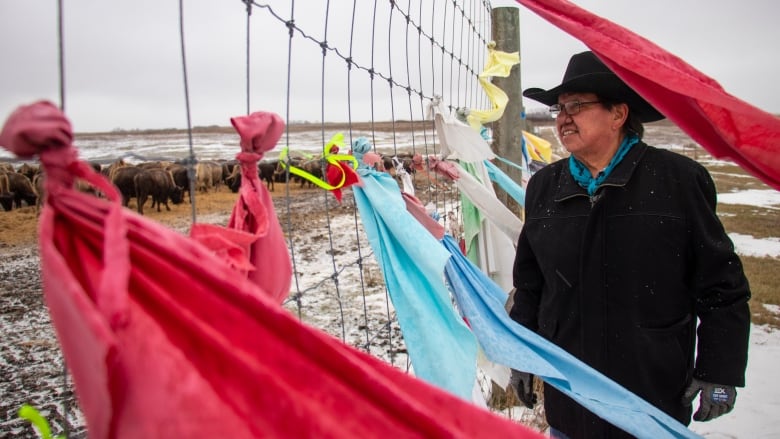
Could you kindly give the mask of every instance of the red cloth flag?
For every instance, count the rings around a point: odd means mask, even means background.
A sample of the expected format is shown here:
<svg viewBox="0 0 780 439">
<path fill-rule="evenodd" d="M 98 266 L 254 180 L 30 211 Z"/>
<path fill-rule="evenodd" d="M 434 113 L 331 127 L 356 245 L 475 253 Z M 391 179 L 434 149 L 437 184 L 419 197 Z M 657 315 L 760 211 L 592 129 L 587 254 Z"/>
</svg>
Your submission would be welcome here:
<svg viewBox="0 0 780 439">
<path fill-rule="evenodd" d="M 194 224 L 189 235 L 211 249 L 237 270 L 259 286 L 278 303 L 282 303 L 288 295 L 292 276 L 292 266 L 285 242 L 284 235 L 275 213 L 272 197 L 260 180 L 258 174 L 258 163 L 263 157 L 264 153 L 274 148 L 284 129 L 284 123 L 280 117 L 272 113 L 264 112 L 256 112 L 247 116 L 231 118 L 231 122 L 240 136 L 240 145 L 242 150 L 236 157 L 240 164 L 242 175 L 239 195 L 228 222 L 227 228 L 206 224 Z"/>
<path fill-rule="evenodd" d="M 121 197 L 107 179 L 78 159 L 69 122 L 53 104 L 41 102 L 14 111 L 0 134 L 0 144 L 20 156 L 31 157 L 37 154 L 46 173 L 47 200 L 41 213 L 39 242 L 45 299 L 92 439 L 186 437 L 223 438 L 371 437 L 543 437 L 518 424 L 471 405 L 298 321 L 261 287 L 241 276 L 223 259 L 197 241 L 162 226 L 121 206 Z M 86 180 L 106 195 L 105 200 L 74 190 L 74 178 Z"/>
<path fill-rule="evenodd" d="M 332 186 L 336 186 L 336 188 L 331 190 L 331 191 L 340 204 L 342 200 L 342 188 L 345 188 L 355 184 L 360 184 L 360 177 L 352 167 L 347 163 L 336 160 L 329 160 L 326 169 L 326 178 L 328 183 Z M 334 145 L 329 148 L 329 154 L 338 154 L 339 150 L 338 146 Z"/>
<path fill-rule="evenodd" d="M 263 154 L 275 147 L 284 130 L 284 121 L 276 114 L 265 112 L 256 112 L 247 116 L 231 118 L 231 122 L 239 135 L 242 152 L 236 156 L 240 163 L 242 175 L 239 197 L 235 205 L 228 223 L 228 228 L 244 231 L 258 237 L 250 246 L 249 260 L 254 269 L 248 272 L 248 278 L 260 286 L 278 303 L 282 303 L 288 295 L 292 276 L 292 266 L 282 230 L 276 215 L 271 195 L 258 176 L 258 162 L 263 158 Z"/>
<path fill-rule="evenodd" d="M 730 159 L 773 188 L 780 190 L 780 118 L 757 108 L 727 93 L 717 82 L 655 44 L 623 27 L 589 12 L 565 0 L 516 0 L 521 4 L 586 44 L 596 55 L 626 83 L 715 157 Z"/>
</svg>

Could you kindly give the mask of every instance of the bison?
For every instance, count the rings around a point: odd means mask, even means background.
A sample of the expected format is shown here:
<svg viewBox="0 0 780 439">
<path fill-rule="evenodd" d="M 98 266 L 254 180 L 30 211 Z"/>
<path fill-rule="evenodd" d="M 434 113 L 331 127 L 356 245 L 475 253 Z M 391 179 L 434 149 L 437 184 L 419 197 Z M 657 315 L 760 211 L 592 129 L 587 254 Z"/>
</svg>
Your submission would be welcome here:
<svg viewBox="0 0 780 439">
<path fill-rule="evenodd" d="M 34 177 L 32 181 L 33 187 L 35 191 L 37 196 L 36 209 L 40 210 L 44 201 L 45 197 L 44 189 L 45 177 L 43 172 L 38 172 Z"/>
<path fill-rule="evenodd" d="M 233 170 L 229 176 L 225 180 L 226 184 L 232 193 L 237 193 L 240 188 L 242 178 L 241 167 L 239 166 L 234 166 Z"/>
<path fill-rule="evenodd" d="M 143 214 L 143 207 L 148 197 L 152 197 L 152 207 L 156 206 L 159 213 L 161 210 L 161 205 L 165 205 L 167 211 L 171 211 L 168 202 L 169 198 L 173 204 L 181 204 L 183 197 L 183 189 L 175 185 L 171 172 L 160 169 L 153 169 L 148 169 L 136 174 L 133 178 L 136 192 L 137 202 L 137 210 L 139 214 Z"/>
<path fill-rule="evenodd" d="M 40 172 L 39 166 L 26 163 L 23 163 L 16 172 L 23 174 L 32 182 L 34 176 Z"/>
<path fill-rule="evenodd" d="M 118 159 L 107 166 L 101 168 L 101 173 L 106 176 L 109 180 L 113 182 L 115 173 L 117 169 L 130 165 L 126 163 L 123 159 Z"/>
<path fill-rule="evenodd" d="M 13 198 L 14 194 L 10 192 L 9 185 L 9 181 L 8 177 L 4 171 L 0 170 L 0 206 L 6 211 L 12 210 L 13 206 Z"/>
<path fill-rule="evenodd" d="M 1 205 L 4 211 L 8 211 L 12 210 L 13 206 L 13 194 L 7 192 L 5 193 L 0 193 L 0 207 Z"/>
<path fill-rule="evenodd" d="M 117 167 L 111 171 L 112 176 L 111 181 L 118 189 L 122 197 L 122 202 L 123 206 L 127 207 L 130 199 L 136 196 L 136 191 L 134 179 L 135 176 L 144 170 L 132 165 L 123 165 L 118 167 Z"/>
<path fill-rule="evenodd" d="M 17 172 L 6 172 L 5 174 L 8 179 L 9 192 L 13 194 L 13 200 L 16 208 L 22 208 L 22 200 L 29 206 L 35 206 L 36 204 L 37 196 L 30 179 L 24 175 Z"/>
<path fill-rule="evenodd" d="M 258 163 L 258 174 L 261 181 L 265 180 L 267 189 L 274 192 L 274 186 L 275 176 L 279 160 L 263 160 Z"/>
<path fill-rule="evenodd" d="M 178 163 L 174 163 L 166 168 L 166 170 L 170 171 L 175 185 L 181 188 L 189 194 L 189 198 L 190 204 L 192 201 L 192 194 L 190 190 L 190 183 L 189 170 L 187 166 L 183 164 Z"/>
<path fill-rule="evenodd" d="M 323 179 L 323 160 L 319 158 L 315 158 L 313 159 L 305 160 L 300 164 L 300 168 L 314 177 L 319 179 Z M 314 183 L 310 180 L 298 177 L 300 183 L 300 187 L 304 187 L 305 184 L 310 188 L 314 186 Z"/>
<path fill-rule="evenodd" d="M 273 191 L 278 164 L 278 160 L 263 160 L 258 163 L 258 176 L 261 181 L 265 181 L 268 190 Z M 234 194 L 240 189 L 242 177 L 241 166 L 234 166 L 231 174 L 225 179 L 225 183 Z"/>
<path fill-rule="evenodd" d="M 213 180 L 213 176 L 209 165 L 205 163 L 201 162 L 195 165 L 195 182 L 196 190 L 200 192 L 208 192 L 210 187 L 214 186 Z"/>
<path fill-rule="evenodd" d="M 206 161 L 199 163 L 207 166 L 211 173 L 211 183 L 215 190 L 218 191 L 224 181 L 223 172 L 223 166 L 215 161 Z"/>
<path fill-rule="evenodd" d="M 151 161 L 147 162 L 143 162 L 136 164 L 136 166 L 144 170 L 153 169 L 162 169 L 170 163 L 168 163 L 164 164 L 163 162 L 159 161 Z"/>
<path fill-rule="evenodd" d="M 284 161 L 280 160 L 276 160 L 277 165 L 275 170 L 274 177 L 274 182 L 287 183 L 288 178 L 295 178 L 297 177 L 289 173 L 288 166 L 300 167 L 300 165 L 303 161 L 303 159 L 299 157 L 287 157 Z"/>
</svg>

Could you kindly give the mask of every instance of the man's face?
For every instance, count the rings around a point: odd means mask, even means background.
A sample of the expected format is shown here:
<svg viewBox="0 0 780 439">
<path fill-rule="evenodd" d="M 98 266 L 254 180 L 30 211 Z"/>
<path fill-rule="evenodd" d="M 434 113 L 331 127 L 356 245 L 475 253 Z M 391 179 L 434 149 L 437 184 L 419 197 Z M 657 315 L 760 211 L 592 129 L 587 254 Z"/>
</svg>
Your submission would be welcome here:
<svg viewBox="0 0 780 439">
<path fill-rule="evenodd" d="M 558 102 L 562 107 L 573 102 L 587 103 L 571 110 L 576 114 L 571 114 L 563 108 L 556 118 L 556 125 L 559 138 L 566 149 L 575 156 L 594 153 L 601 149 L 610 149 L 620 140 L 620 130 L 625 120 L 626 106 L 621 104 L 608 109 L 598 102 L 598 95 L 591 93 L 564 93 L 559 96 Z"/>
</svg>

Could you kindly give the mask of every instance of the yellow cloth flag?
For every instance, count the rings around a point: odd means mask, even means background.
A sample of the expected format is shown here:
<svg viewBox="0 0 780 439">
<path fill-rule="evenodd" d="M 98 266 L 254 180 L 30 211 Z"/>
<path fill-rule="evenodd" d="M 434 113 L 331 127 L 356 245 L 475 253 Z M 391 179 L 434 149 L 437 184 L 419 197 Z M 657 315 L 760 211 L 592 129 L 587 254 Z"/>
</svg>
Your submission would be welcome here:
<svg viewBox="0 0 780 439">
<path fill-rule="evenodd" d="M 472 128 L 479 130 L 482 124 L 498 120 L 502 116 L 508 101 L 508 96 L 504 91 L 490 82 L 490 77 L 508 77 L 512 67 L 520 62 L 519 56 L 519 52 L 510 53 L 494 50 L 495 42 L 491 42 L 488 46 L 488 58 L 483 72 L 479 75 L 478 79 L 489 99 L 491 103 L 491 109 L 487 110 L 483 110 L 471 109 L 467 117 L 467 121 Z"/>
<path fill-rule="evenodd" d="M 540 137 L 534 135 L 526 131 L 523 131 L 523 135 L 526 143 L 526 150 L 533 160 L 541 161 L 545 163 L 550 163 L 552 158 L 552 150 L 550 142 Z"/>
</svg>

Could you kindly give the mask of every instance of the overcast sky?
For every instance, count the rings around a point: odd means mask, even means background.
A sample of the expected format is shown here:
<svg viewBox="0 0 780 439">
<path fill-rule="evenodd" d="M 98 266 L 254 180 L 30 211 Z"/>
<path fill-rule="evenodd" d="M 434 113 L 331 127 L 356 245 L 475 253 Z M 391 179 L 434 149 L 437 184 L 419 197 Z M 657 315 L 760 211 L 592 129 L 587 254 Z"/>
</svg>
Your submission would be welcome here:
<svg viewBox="0 0 780 439">
<path fill-rule="evenodd" d="M 65 108 L 77 132 L 171 127 L 182 128 L 187 126 L 179 29 L 178 1 L 148 0 L 121 1 L 64 0 Z M 644 0 L 578 0 L 573 3 L 639 33 L 718 81 L 731 94 L 765 111 L 780 113 L 780 89 L 775 82 L 779 78 L 780 2 L 773 0 L 726 1 Z M 246 113 L 246 12 L 241 0 L 186 0 L 185 5 L 185 39 L 192 125 L 228 125 L 230 117 Z M 59 104 L 57 0 L 0 0 L 0 118 L 4 119 L 19 105 L 45 98 Z M 252 110 L 271 110 L 285 116 L 285 95 L 287 84 L 287 29 L 266 10 L 255 10 L 252 17 L 251 68 Z M 558 84 L 571 54 L 587 49 L 582 44 L 511 0 L 491 1 L 493 6 L 516 6 L 520 9 L 522 86 L 548 88 Z M 293 72 L 304 77 L 295 81 L 292 120 L 331 120 L 340 112 L 321 108 L 322 81 L 332 94 L 346 80 L 321 77 L 322 58 L 317 47 L 296 36 Z M 328 43 L 346 49 L 353 1 L 332 0 Z M 322 32 L 324 0 L 295 1 L 296 26 L 313 33 Z M 372 1 L 358 0 L 358 29 L 370 29 Z M 290 0 L 257 2 L 272 5 L 276 14 L 290 16 Z M 354 58 L 360 57 L 360 44 L 370 40 L 367 30 L 355 35 Z M 353 119 L 368 120 L 368 106 L 353 108 Z M 329 55 L 334 70 L 344 71 L 345 61 Z M 363 91 L 352 97 L 353 101 L 369 94 Z M 377 44 L 378 58 L 387 45 Z M 396 114 L 396 119 L 407 118 L 408 114 Z M 530 109 L 538 104 L 526 101 Z M 396 64 L 394 76 L 402 68 Z M 404 44 L 400 39 L 392 47 Z"/>
</svg>

